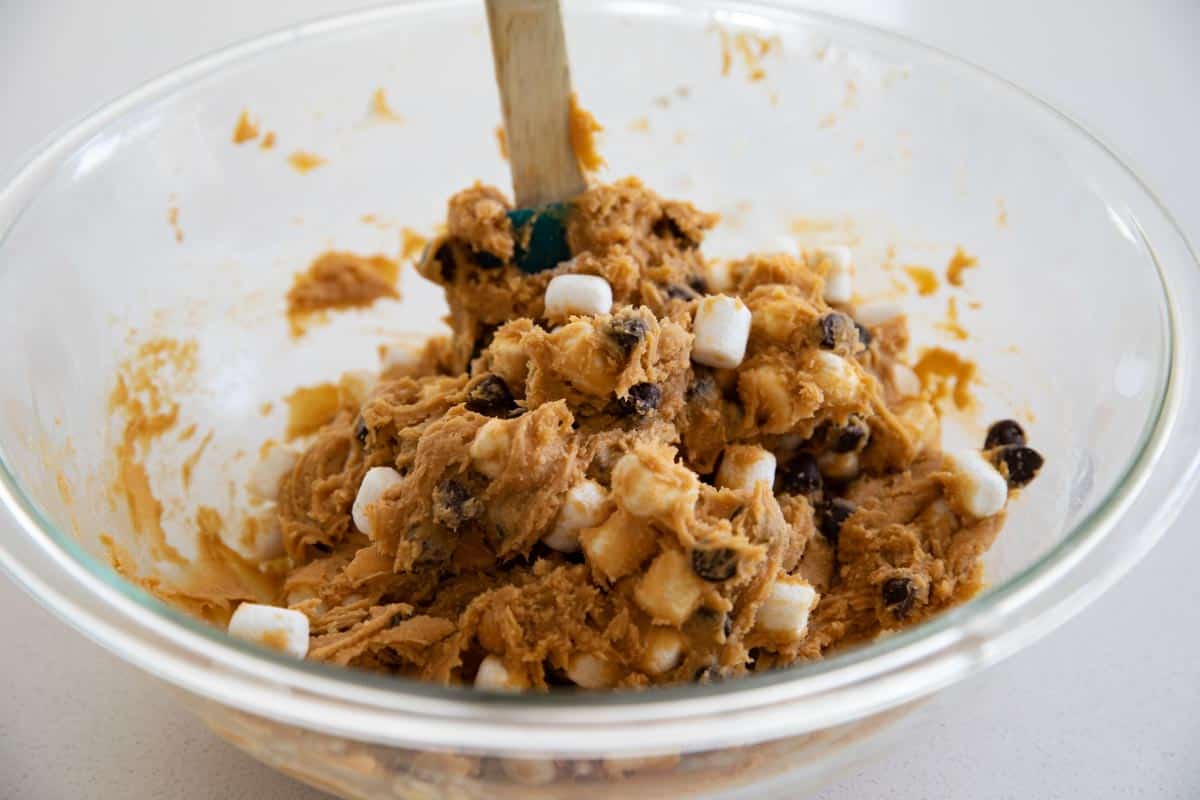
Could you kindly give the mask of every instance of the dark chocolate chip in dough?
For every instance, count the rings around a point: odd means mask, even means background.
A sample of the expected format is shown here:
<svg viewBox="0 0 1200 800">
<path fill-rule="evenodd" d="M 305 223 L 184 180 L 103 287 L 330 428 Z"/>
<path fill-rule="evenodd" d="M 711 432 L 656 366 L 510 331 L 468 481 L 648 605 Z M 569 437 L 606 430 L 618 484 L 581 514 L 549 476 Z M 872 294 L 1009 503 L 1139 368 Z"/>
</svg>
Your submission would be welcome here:
<svg viewBox="0 0 1200 800">
<path fill-rule="evenodd" d="M 1026 445 L 1026 436 L 1024 430 L 1015 420 L 1005 419 L 994 423 L 988 428 L 983 449 L 991 449 L 997 447 L 1011 445 Z"/>
<path fill-rule="evenodd" d="M 844 427 L 837 431 L 832 441 L 831 448 L 835 453 L 849 453 L 860 449 L 869 437 L 869 429 L 865 422 L 858 417 L 852 416 Z"/>
<path fill-rule="evenodd" d="M 494 324 L 480 324 L 479 331 L 474 342 L 470 359 L 472 361 L 479 357 L 482 353 L 491 343 L 497 330 L 501 326 Z"/>
<path fill-rule="evenodd" d="M 708 285 L 704 278 L 698 275 L 692 275 L 686 280 L 689 287 L 699 294 L 708 294 Z"/>
<path fill-rule="evenodd" d="M 440 275 L 445 283 L 453 283 L 457 272 L 453 249 L 448 242 L 443 242 L 434 254 L 432 258 L 440 264 Z"/>
<path fill-rule="evenodd" d="M 820 491 L 823 486 L 823 480 L 816 459 L 810 452 L 799 452 L 785 464 L 780 481 L 780 488 L 783 493 L 792 494 L 810 494 Z"/>
<path fill-rule="evenodd" d="M 1044 458 L 1036 451 L 1028 447 L 1015 445 L 1000 448 L 997 457 L 997 465 L 1005 476 L 1008 484 L 1012 488 L 1023 487 L 1032 481 L 1040 470 L 1044 463 Z"/>
<path fill-rule="evenodd" d="M 842 525 L 856 510 L 855 505 L 839 497 L 820 506 L 817 513 L 818 519 L 818 528 L 822 534 L 831 544 L 836 546 Z"/>
<path fill-rule="evenodd" d="M 680 285 L 673 284 L 666 287 L 665 292 L 668 298 L 689 301 L 697 298 L 697 293 L 689 287 Z"/>
<path fill-rule="evenodd" d="M 360 415 L 356 420 L 354 427 L 354 435 L 359 444 L 364 447 L 366 446 L 369 430 L 365 422 L 364 418 Z"/>
<path fill-rule="evenodd" d="M 506 382 L 498 376 L 492 374 L 488 374 L 469 390 L 465 405 L 468 410 L 488 416 L 506 416 L 516 409 L 516 402 Z"/>
<path fill-rule="evenodd" d="M 693 571 L 704 580 L 712 582 L 721 582 L 729 579 L 736 573 L 739 559 L 737 550 L 725 547 L 707 549 L 693 549 L 691 559 Z"/>
<path fill-rule="evenodd" d="M 628 356 L 646 336 L 647 330 L 645 322 L 638 317 L 626 316 L 613 318 L 607 327 L 607 333 L 624 355 Z"/>
<path fill-rule="evenodd" d="M 854 325 L 857 332 L 860 343 L 865 347 L 869 347 L 872 340 L 872 337 L 868 329 L 863 325 L 857 321 L 854 321 Z"/>
<path fill-rule="evenodd" d="M 479 515 L 482 510 L 482 503 L 474 497 L 469 489 L 457 480 L 449 479 L 437 484 L 432 493 L 434 521 L 452 530 L 456 530 L 464 524 Z"/>
<path fill-rule="evenodd" d="M 667 238 L 680 240 L 687 242 L 687 238 L 684 233 L 675 220 L 668 216 L 664 215 L 655 222 L 652 227 L 652 232 L 656 237 L 667 239 Z"/>
<path fill-rule="evenodd" d="M 692 382 L 688 386 L 685 392 L 685 396 L 688 401 L 698 398 L 704 399 L 706 402 L 710 399 L 715 400 L 714 396 L 717 391 L 717 386 L 714 378 L 710 373 L 697 371 Z"/>
<path fill-rule="evenodd" d="M 500 268 L 504 265 L 504 261 L 497 256 L 487 251 L 479 250 L 481 251 L 473 251 L 474 258 L 479 267 L 486 270 L 492 270 Z"/>
<path fill-rule="evenodd" d="M 630 387 L 626 396 L 618 398 L 618 403 L 623 413 L 629 415 L 644 416 L 656 411 L 661 401 L 661 388 L 653 383 L 641 382 Z"/>
<path fill-rule="evenodd" d="M 819 346 L 823 349 L 831 350 L 836 347 L 838 340 L 846 337 L 852 322 L 846 315 L 839 312 L 832 312 L 820 318 L 818 322 L 820 335 Z"/>
<path fill-rule="evenodd" d="M 881 587 L 881 593 L 883 602 L 891 611 L 895 618 L 900 619 L 906 616 L 913 606 L 915 599 L 915 588 L 911 580 L 906 577 L 893 577 L 885 580 Z"/>
</svg>

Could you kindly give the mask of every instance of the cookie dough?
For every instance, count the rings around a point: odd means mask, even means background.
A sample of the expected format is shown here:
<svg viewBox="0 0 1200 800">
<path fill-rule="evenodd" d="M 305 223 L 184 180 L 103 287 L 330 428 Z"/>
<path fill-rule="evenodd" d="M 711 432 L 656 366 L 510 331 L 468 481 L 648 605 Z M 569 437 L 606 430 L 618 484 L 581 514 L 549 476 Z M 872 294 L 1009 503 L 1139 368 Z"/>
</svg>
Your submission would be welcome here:
<svg viewBox="0 0 1200 800">
<path fill-rule="evenodd" d="M 715 680 L 790 664 L 918 622 L 970 597 L 982 585 L 980 558 L 1002 528 L 1007 495 L 1030 481 L 1042 462 L 1011 421 L 968 460 L 941 453 L 938 416 L 904 357 L 909 337 L 903 315 L 863 326 L 851 305 L 826 303 L 827 256 L 773 254 L 714 265 L 699 248 L 717 218 L 628 180 L 593 188 L 574 200 L 567 233 L 573 258 L 544 273 L 524 274 L 512 264 L 518 247 L 501 192 L 478 184 L 450 199 L 445 233 L 430 243 L 418 271 L 445 289 L 452 335 L 429 342 L 421 356 L 391 365 L 368 392 L 342 392 L 331 420 L 315 433 L 278 486 L 277 511 L 288 567 L 279 602 L 310 618 L 310 659 L 449 683 L 472 683 L 502 690 L 573 685 L 594 689 Z M 612 288 L 612 311 L 584 316 L 549 315 L 544 298 L 550 281 L 567 274 L 598 276 Z M 702 323 L 706 340 L 731 333 L 698 312 L 714 296 L 751 321 L 728 367 L 703 366 L 693 350 Z M 369 497 L 355 509 L 365 474 L 374 468 Z"/>
</svg>

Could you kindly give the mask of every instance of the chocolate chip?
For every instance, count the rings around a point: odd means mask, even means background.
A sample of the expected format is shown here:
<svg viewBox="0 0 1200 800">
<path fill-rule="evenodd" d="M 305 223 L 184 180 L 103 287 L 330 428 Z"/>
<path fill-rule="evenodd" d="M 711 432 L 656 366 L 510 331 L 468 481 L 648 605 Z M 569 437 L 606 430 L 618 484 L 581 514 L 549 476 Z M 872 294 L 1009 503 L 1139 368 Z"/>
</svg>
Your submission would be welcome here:
<svg viewBox="0 0 1200 800">
<path fill-rule="evenodd" d="M 624 355 L 628 356 L 646 336 L 647 330 L 645 322 L 637 317 L 627 316 L 611 319 L 607 329 L 607 333 Z"/>
<path fill-rule="evenodd" d="M 323 542 L 317 542 L 312 545 L 317 552 L 324 554 L 328 554 L 332 552 L 333 548 L 331 544 Z"/>
<path fill-rule="evenodd" d="M 860 343 L 865 347 L 869 347 L 872 340 L 872 337 L 868 329 L 863 325 L 857 321 L 854 321 L 854 325 L 856 329 Z"/>
<path fill-rule="evenodd" d="M 820 505 L 817 513 L 818 521 L 818 528 L 824 537 L 833 545 L 837 545 L 842 525 L 856 509 L 854 505 L 848 501 L 838 498 Z"/>
<path fill-rule="evenodd" d="M 366 446 L 369 430 L 365 422 L 364 418 L 360 415 L 356 420 L 354 427 L 354 436 L 363 448 Z"/>
<path fill-rule="evenodd" d="M 472 361 L 479 357 L 482 353 L 491 343 L 497 330 L 501 326 L 494 324 L 480 324 L 479 331 L 473 344 L 472 352 L 469 360 Z"/>
<path fill-rule="evenodd" d="M 834 349 L 839 339 L 845 338 L 852 323 L 847 315 L 837 312 L 833 312 L 820 318 L 818 325 L 820 333 L 819 346 L 823 349 Z"/>
<path fill-rule="evenodd" d="M 708 285 L 704 278 L 698 275 L 692 275 L 686 280 L 689 287 L 699 294 L 708 294 Z"/>
<path fill-rule="evenodd" d="M 668 298 L 689 301 L 698 297 L 697 293 L 689 287 L 674 284 L 666 287 L 665 291 Z"/>
<path fill-rule="evenodd" d="M 693 680 L 698 683 L 704 683 L 704 684 L 716 682 L 722 679 L 723 675 L 720 667 L 716 665 L 707 665 L 696 670 L 693 676 Z"/>
<path fill-rule="evenodd" d="M 823 485 L 823 480 L 816 459 L 810 452 L 800 452 L 787 462 L 781 476 L 781 492 L 789 494 L 810 494 L 820 491 Z"/>
<path fill-rule="evenodd" d="M 1044 459 L 1037 451 L 1025 446 L 1014 445 L 1001 448 L 998 452 L 998 465 L 1005 476 L 1010 487 L 1017 488 L 1025 486 L 1034 479 L 1044 463 Z"/>
<path fill-rule="evenodd" d="M 658 219 L 651 228 L 654 235 L 660 238 L 669 238 L 678 240 L 682 240 L 686 243 L 688 240 L 686 236 L 675 220 L 668 216 L 663 216 Z"/>
<path fill-rule="evenodd" d="M 697 372 L 685 392 L 685 398 L 689 401 L 698 397 L 704 399 L 712 397 L 716 392 L 717 388 L 715 380 L 711 374 L 707 372 Z"/>
<path fill-rule="evenodd" d="M 1005 419 L 994 423 L 988 428 L 983 449 L 991 449 L 996 447 L 1012 445 L 1026 445 L 1026 436 L 1024 430 L 1015 420 Z"/>
<path fill-rule="evenodd" d="M 737 550 L 726 547 L 709 549 L 693 549 L 691 559 L 693 571 L 704 580 L 712 582 L 721 582 L 729 579 L 736 573 L 739 559 Z"/>
<path fill-rule="evenodd" d="M 881 594 L 884 605 L 890 608 L 894 617 L 900 619 L 906 616 L 913 606 L 915 599 L 915 588 L 911 580 L 905 577 L 893 577 L 885 580 L 881 587 Z"/>
<path fill-rule="evenodd" d="M 452 530 L 456 530 L 464 524 L 477 516 L 482 510 L 482 505 L 478 499 L 474 498 L 470 490 L 457 480 L 450 479 L 437 484 L 432 493 L 434 521 Z"/>
<path fill-rule="evenodd" d="M 846 426 L 837 431 L 830 448 L 837 453 L 849 453 L 858 450 L 865 442 L 869 435 L 869 429 L 864 421 L 856 417 L 851 417 Z"/>
<path fill-rule="evenodd" d="M 456 264 L 453 253 L 453 249 L 448 242 L 443 242 L 434 254 L 433 259 L 439 263 L 440 267 L 440 272 L 443 282 L 448 283 L 453 283 L 456 275 Z"/>
<path fill-rule="evenodd" d="M 487 251 L 473 251 L 474 258 L 479 267 L 486 270 L 492 270 L 500 268 L 504 265 L 504 261 L 497 256 Z"/>
<path fill-rule="evenodd" d="M 618 398 L 618 404 L 623 413 L 629 415 L 644 416 L 651 413 L 657 409 L 661 401 L 661 388 L 653 383 L 641 382 L 630 387 L 626 396 Z"/>
<path fill-rule="evenodd" d="M 516 407 L 516 402 L 509 388 L 503 379 L 493 374 L 487 374 L 469 390 L 465 405 L 468 410 L 481 414 L 494 417 L 509 415 Z"/>
</svg>

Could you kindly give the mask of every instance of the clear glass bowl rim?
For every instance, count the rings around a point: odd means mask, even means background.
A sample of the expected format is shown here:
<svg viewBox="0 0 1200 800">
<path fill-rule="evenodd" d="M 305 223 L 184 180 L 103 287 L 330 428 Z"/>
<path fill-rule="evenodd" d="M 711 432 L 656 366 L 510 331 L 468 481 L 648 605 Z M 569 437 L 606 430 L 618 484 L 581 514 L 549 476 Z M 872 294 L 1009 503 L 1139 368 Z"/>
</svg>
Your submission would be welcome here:
<svg viewBox="0 0 1200 800">
<path fill-rule="evenodd" d="M 630 692 L 589 693 L 564 691 L 518 696 L 439 686 L 289 659 L 236 640 L 181 613 L 125 581 L 44 516 L 18 482 L 0 450 L 0 498 L 26 539 L 0 540 L 0 565 L 42 604 L 107 649 L 168 682 L 217 702 L 304 728 L 384 744 L 517 752 L 606 752 L 614 754 L 699 750 L 806 733 L 860 719 L 922 696 L 969 675 L 1032 642 L 1085 606 L 1140 559 L 1177 515 L 1200 475 L 1200 452 L 1175 467 L 1172 489 L 1154 517 L 1071 596 L 1054 600 L 1034 616 L 1021 617 L 1059 581 L 1077 570 L 1137 498 L 1166 449 L 1183 401 L 1178 304 L 1166 275 L 1197 269 L 1197 257 L 1173 218 L 1142 180 L 1102 141 L 1053 106 L 989 71 L 909 37 L 859 22 L 782 3 L 726 0 L 572 0 L 576 8 L 639 15 L 718 16 L 741 25 L 817 22 L 885 41 L 1038 107 L 1124 171 L 1169 233 L 1173 259 L 1160 260 L 1144 238 L 1169 317 L 1167 370 L 1159 376 L 1157 413 L 1148 421 L 1139 449 L 1113 491 L 1054 548 L 1005 582 L 990 588 L 966 604 L 914 628 L 818 662 L 722 683 Z M 478 0 L 412 0 L 292 26 L 215 52 L 169 72 L 52 135 L 0 189 L 0 248 L 49 175 L 110 125 L 232 65 L 322 37 L 430 12 L 473 6 Z"/>
</svg>

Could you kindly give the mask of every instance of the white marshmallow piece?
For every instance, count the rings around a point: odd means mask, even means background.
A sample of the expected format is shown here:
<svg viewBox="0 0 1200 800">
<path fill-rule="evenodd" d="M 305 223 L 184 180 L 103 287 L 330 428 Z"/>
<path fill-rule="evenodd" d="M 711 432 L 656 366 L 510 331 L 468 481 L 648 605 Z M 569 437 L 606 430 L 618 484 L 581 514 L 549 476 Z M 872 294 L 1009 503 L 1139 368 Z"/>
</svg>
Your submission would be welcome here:
<svg viewBox="0 0 1200 800">
<path fill-rule="evenodd" d="M 809 615 L 816 602 L 818 596 L 816 591 L 807 581 L 789 576 L 781 576 L 772 585 L 764 601 L 758 610 L 754 626 L 759 631 L 793 640 L 801 639 L 806 632 Z"/>
<path fill-rule="evenodd" d="M 373 467 L 366 472 L 361 483 L 352 507 L 352 517 L 357 530 L 371 536 L 371 525 L 367 512 L 368 507 L 378 502 L 386 491 L 403 480 L 401 475 L 395 469 L 388 467 Z"/>
<path fill-rule="evenodd" d="M 776 458 L 773 453 L 755 445 L 731 445 L 726 447 L 715 479 L 718 486 L 739 491 L 752 492 L 757 482 L 765 482 L 769 490 L 774 484 L 776 469 Z"/>
<path fill-rule="evenodd" d="M 851 302 L 853 291 L 852 258 L 849 248 L 844 246 L 830 246 L 816 249 L 812 253 L 814 266 L 826 261 L 827 268 L 823 298 L 828 303 L 843 304 Z"/>
<path fill-rule="evenodd" d="M 578 551 L 580 547 L 578 534 L 581 529 L 598 526 L 608 517 L 607 491 L 599 484 L 590 480 L 583 480 L 569 490 L 552 531 L 542 539 L 544 544 L 559 552 L 570 553 Z"/>
<path fill-rule="evenodd" d="M 273 500 L 277 497 L 279 486 L 286 474 L 290 473 L 299 457 L 299 453 L 292 448 L 273 442 L 263 453 L 250 472 L 247 488 L 254 498 L 260 500 Z"/>
<path fill-rule="evenodd" d="M 646 636 L 645 648 L 641 660 L 641 667 L 647 674 L 658 675 L 664 674 L 676 668 L 683 661 L 684 638 L 680 632 L 672 628 L 654 626 Z"/>
<path fill-rule="evenodd" d="M 611 285 L 603 278 L 591 275 L 560 275 L 553 278 L 546 289 L 544 301 L 546 316 L 551 317 L 563 317 L 571 315 L 595 315 L 607 313 L 611 310 L 613 299 Z"/>
<path fill-rule="evenodd" d="M 890 367 L 890 377 L 893 384 L 902 397 L 920 397 L 922 390 L 922 385 L 919 377 L 909 366 L 899 362 L 894 362 Z"/>
<path fill-rule="evenodd" d="M 864 326 L 871 327 L 886 323 L 903 315 L 904 311 L 899 305 L 890 303 L 878 303 L 857 308 L 854 315 L 856 320 Z"/>
<path fill-rule="evenodd" d="M 694 340 L 691 356 L 692 360 L 703 365 L 728 369 L 737 367 L 743 360 L 750 331 L 752 314 L 740 299 L 722 295 L 705 296 L 698 305 L 693 326 Z"/>
<path fill-rule="evenodd" d="M 1008 495 L 1007 481 L 979 451 L 967 449 L 946 454 L 955 473 L 953 488 L 960 508 L 973 517 L 983 519 L 999 513 L 1005 506 Z"/>
<path fill-rule="evenodd" d="M 718 292 L 727 291 L 734 288 L 735 282 L 732 263 L 724 260 L 718 260 L 707 263 L 704 270 L 706 282 L 709 288 Z"/>
<path fill-rule="evenodd" d="M 227 632 L 232 636 L 264 646 L 301 659 L 307 655 L 309 644 L 309 619 L 304 613 L 290 609 L 253 603 L 241 603 L 230 618 Z"/>
<path fill-rule="evenodd" d="M 842 403 L 850 401 L 857 395 L 861 382 L 857 371 L 846 359 L 832 352 L 821 350 L 816 353 L 817 382 L 829 401 L 835 403 Z"/>
<path fill-rule="evenodd" d="M 469 448 L 469 454 L 475 467 L 480 473 L 489 478 L 495 478 L 503 471 L 511 444 L 511 432 L 509 424 L 505 421 L 493 418 L 479 429 Z"/>
<path fill-rule="evenodd" d="M 581 654 L 573 658 L 566 672 L 567 677 L 580 687 L 590 689 L 599 689 L 613 686 L 617 677 L 617 670 L 611 663 L 597 656 L 590 654 Z"/>
<path fill-rule="evenodd" d="M 493 655 L 488 655 L 480 663 L 474 682 L 476 688 L 498 691 L 519 691 L 524 688 L 521 681 L 510 673 L 500 658 Z"/>
</svg>

